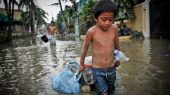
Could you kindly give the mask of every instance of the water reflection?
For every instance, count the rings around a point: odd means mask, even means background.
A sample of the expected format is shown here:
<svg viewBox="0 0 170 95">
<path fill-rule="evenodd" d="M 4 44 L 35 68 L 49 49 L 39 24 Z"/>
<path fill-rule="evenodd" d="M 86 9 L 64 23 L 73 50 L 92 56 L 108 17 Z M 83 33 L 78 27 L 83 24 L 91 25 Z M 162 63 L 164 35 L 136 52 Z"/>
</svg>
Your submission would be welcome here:
<svg viewBox="0 0 170 95">
<path fill-rule="evenodd" d="M 170 47 L 169 49 L 168 46 L 170 43 L 170 41 L 168 40 L 149 40 L 147 39 L 141 42 L 141 41 L 122 42 L 121 44 L 122 48 L 130 58 L 130 61 L 126 64 L 122 64 L 118 71 L 120 72 L 120 74 L 121 80 L 119 80 L 121 84 L 124 88 L 123 90 L 124 90 L 121 95 L 169 95 L 170 93 L 168 92 L 170 84 L 170 79 L 169 75 L 170 69 L 166 69 L 170 66 L 170 56 L 159 56 L 160 54 L 164 52 L 168 53 L 170 51 Z"/>
<path fill-rule="evenodd" d="M 64 40 L 64 37 L 61 41 L 60 39 L 56 41 L 56 46 L 50 46 L 49 43 L 43 43 L 40 39 L 36 38 L 28 38 L 21 39 L 15 39 L 12 43 L 0 45 L 0 90 L 1 95 L 60 95 L 51 89 L 51 81 L 50 77 L 56 73 L 63 68 L 64 64 L 71 60 L 75 60 L 79 57 L 83 42 L 80 39 L 72 37 L 70 41 L 69 39 Z M 115 94 L 118 95 L 170 95 L 170 73 L 169 75 L 170 69 L 170 47 L 169 49 L 170 41 L 168 40 L 152 40 L 146 39 L 143 41 L 121 41 L 121 49 L 130 59 L 129 61 L 117 68 L 118 72 L 116 86 L 116 90 Z M 95 93 L 91 91 L 90 95 L 94 95 Z M 91 49 L 88 53 L 88 55 L 91 55 Z"/>
<path fill-rule="evenodd" d="M 50 55 L 49 53 L 51 61 L 53 64 L 54 64 L 58 62 L 56 54 L 56 45 L 50 45 L 49 47 L 49 51 Z"/>
</svg>

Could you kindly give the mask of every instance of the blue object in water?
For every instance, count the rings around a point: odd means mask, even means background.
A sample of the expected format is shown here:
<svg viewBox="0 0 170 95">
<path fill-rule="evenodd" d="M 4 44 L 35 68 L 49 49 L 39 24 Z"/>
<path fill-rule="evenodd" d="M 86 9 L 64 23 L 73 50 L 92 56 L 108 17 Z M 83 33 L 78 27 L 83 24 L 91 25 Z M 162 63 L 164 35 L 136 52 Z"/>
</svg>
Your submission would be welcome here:
<svg viewBox="0 0 170 95">
<path fill-rule="evenodd" d="M 123 52 L 118 50 L 114 50 L 114 57 L 116 61 L 121 61 L 122 62 L 127 61 L 127 57 L 126 56 Z"/>
<path fill-rule="evenodd" d="M 60 92 L 70 94 L 75 94 L 80 92 L 80 86 L 79 82 L 78 82 L 82 74 L 83 73 L 78 72 L 78 71 L 75 73 L 67 69 L 63 69 L 61 72 L 51 78 L 52 82 L 52 88 L 57 91 Z"/>
</svg>

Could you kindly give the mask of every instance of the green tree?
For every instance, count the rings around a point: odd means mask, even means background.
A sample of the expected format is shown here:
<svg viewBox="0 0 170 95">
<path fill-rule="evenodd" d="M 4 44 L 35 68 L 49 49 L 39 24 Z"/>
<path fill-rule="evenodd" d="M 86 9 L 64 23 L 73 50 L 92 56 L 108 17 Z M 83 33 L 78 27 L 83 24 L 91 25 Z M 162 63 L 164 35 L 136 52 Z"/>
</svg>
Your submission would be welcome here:
<svg viewBox="0 0 170 95">
<path fill-rule="evenodd" d="M 117 8 L 117 14 L 115 20 L 119 21 L 117 20 L 119 20 L 123 22 L 123 20 L 128 19 L 133 20 L 135 19 L 134 8 L 133 10 L 134 5 L 140 0 L 111 0 L 116 4 Z M 80 13 L 80 17 L 82 21 L 86 21 L 90 19 L 93 19 L 92 7 L 93 7 L 96 1 L 97 0 L 88 0 L 88 1 L 84 7 L 83 8 L 81 12 Z"/>
<path fill-rule="evenodd" d="M 65 8 L 66 6 L 65 10 L 63 10 L 61 2 L 61 0 L 57 0 L 59 1 L 56 3 L 50 4 L 53 6 L 58 6 L 59 4 L 60 10 L 61 10 L 57 16 L 58 20 L 57 18 L 57 24 L 59 27 L 60 29 L 61 23 L 64 23 L 65 27 L 65 32 L 68 33 L 69 31 L 69 26 L 70 26 L 68 22 L 68 19 L 65 19 L 71 15 L 71 14 L 67 12 L 69 11 L 73 12 L 74 11 L 75 13 L 76 4 L 76 0 L 70 0 L 74 7 L 73 9 L 69 7 L 66 5 Z M 62 0 L 66 2 L 69 0 Z M 60 17 L 60 21 L 59 19 Z"/>
<path fill-rule="evenodd" d="M 71 15 L 72 16 L 71 12 L 72 12 L 71 6 L 66 5 L 65 7 L 64 14 L 66 21 L 67 22 L 69 23 L 70 19 Z"/>
<path fill-rule="evenodd" d="M 59 5 L 61 11 L 61 15 L 64 23 L 66 24 L 66 21 L 64 17 L 64 12 L 62 7 L 61 0 L 57 0 L 59 1 L 56 3 L 50 4 L 53 6 L 58 6 Z M 68 0 L 64 0 L 62 1 L 66 1 Z"/>
<path fill-rule="evenodd" d="M 42 25 L 46 25 L 47 24 L 45 20 L 47 19 L 47 16 L 45 16 L 49 14 L 47 13 L 41 8 L 37 6 L 35 6 L 34 9 L 35 20 L 34 24 L 36 24 L 37 28 L 36 26 L 37 29 L 41 27 Z M 22 12 L 21 17 L 22 17 L 21 21 L 26 24 L 28 24 L 28 26 L 32 23 L 30 17 L 31 19 L 30 11 L 28 10 L 24 11 L 26 12 Z"/>
<path fill-rule="evenodd" d="M 58 29 L 61 31 L 59 32 L 63 32 L 61 30 L 61 23 L 63 22 L 62 18 L 61 13 L 58 13 L 57 18 L 56 25 L 57 23 Z"/>
<path fill-rule="evenodd" d="M 133 20 L 135 19 L 134 8 L 133 9 L 134 6 L 137 2 L 137 0 L 114 0 L 115 3 L 117 7 L 117 14 L 115 20 L 119 20 L 122 25 L 124 23 L 122 22 L 126 19 Z"/>
<path fill-rule="evenodd" d="M 30 19 L 29 11 L 24 11 L 26 12 L 22 12 L 21 15 L 21 22 L 25 24 L 25 26 L 26 24 L 28 29 L 29 29 Z"/>
<path fill-rule="evenodd" d="M 27 10 L 28 11 L 30 16 L 29 15 L 30 19 L 30 24 L 29 24 L 31 28 L 31 32 L 33 36 L 35 33 L 35 10 L 37 6 L 36 3 L 37 5 L 37 1 L 35 0 L 20 0 L 19 5 L 19 7 L 23 8 L 25 6 Z"/>
<path fill-rule="evenodd" d="M 80 13 L 80 20 L 84 21 L 82 22 L 87 21 L 92 21 L 93 19 L 93 11 L 92 10 L 94 9 L 92 9 L 96 1 L 97 0 L 90 0 L 87 2 L 86 3 L 82 9 L 82 11 Z"/>
<path fill-rule="evenodd" d="M 41 27 L 42 25 L 46 25 L 46 23 L 45 19 L 48 19 L 46 15 L 48 15 L 48 13 L 47 13 L 42 9 L 38 7 L 35 9 L 35 20 L 37 28 L 37 29 Z"/>
</svg>

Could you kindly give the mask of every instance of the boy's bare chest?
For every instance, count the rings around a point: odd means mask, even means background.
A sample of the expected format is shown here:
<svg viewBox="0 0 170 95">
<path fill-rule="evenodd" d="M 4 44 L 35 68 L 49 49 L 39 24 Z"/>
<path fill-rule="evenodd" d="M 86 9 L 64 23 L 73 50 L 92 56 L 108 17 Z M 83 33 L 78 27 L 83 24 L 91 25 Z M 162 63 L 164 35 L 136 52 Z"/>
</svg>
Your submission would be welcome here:
<svg viewBox="0 0 170 95">
<path fill-rule="evenodd" d="M 49 28 L 49 32 L 54 32 L 55 29 L 57 29 L 53 26 L 50 26 Z"/>
<path fill-rule="evenodd" d="M 50 26 L 49 28 L 50 30 L 54 30 L 55 28 L 55 26 Z"/>
<path fill-rule="evenodd" d="M 108 45 L 112 45 L 114 41 L 115 36 L 113 36 L 115 35 L 111 32 L 107 33 L 97 33 L 94 35 L 93 36 L 93 40 L 94 44 L 102 45 L 106 45 L 107 46 Z"/>
</svg>

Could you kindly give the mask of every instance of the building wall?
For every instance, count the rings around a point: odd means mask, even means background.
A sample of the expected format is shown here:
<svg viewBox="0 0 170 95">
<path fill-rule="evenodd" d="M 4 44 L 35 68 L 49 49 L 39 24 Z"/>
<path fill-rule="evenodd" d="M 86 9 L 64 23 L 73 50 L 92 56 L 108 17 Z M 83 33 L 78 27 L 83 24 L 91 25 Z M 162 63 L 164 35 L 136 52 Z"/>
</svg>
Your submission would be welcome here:
<svg viewBox="0 0 170 95">
<path fill-rule="evenodd" d="M 16 24 L 12 26 L 12 28 L 14 31 L 12 32 L 27 32 L 27 31 L 24 25 L 20 25 Z"/>
<path fill-rule="evenodd" d="M 14 19 L 19 20 L 21 19 L 21 11 L 19 11 L 15 9 L 14 12 Z M 0 8 L 0 13 L 4 15 L 8 15 L 6 13 L 6 10 L 4 8 Z"/>
<path fill-rule="evenodd" d="M 13 23 L 12 27 L 11 27 L 13 31 L 13 34 L 14 32 L 27 32 L 26 27 L 24 26 L 24 24 L 22 24 L 22 22 L 19 21 L 21 19 L 21 11 L 18 11 L 18 10 L 14 10 L 14 19 L 17 20 L 17 23 Z M 0 8 L 0 13 L 4 15 L 7 16 L 6 11 L 4 8 Z M 5 23 L 5 25 L 3 24 L 5 28 L 7 26 L 6 24 L 7 24 L 7 22 L 4 22 Z M 2 22 L 3 23 L 3 22 Z"/>
<path fill-rule="evenodd" d="M 127 27 L 128 27 L 135 30 L 140 31 L 142 31 L 142 22 L 143 24 L 142 19 L 142 6 L 137 6 L 135 7 L 134 8 L 134 12 L 136 16 L 136 19 L 133 21 L 129 21 L 128 19 L 127 25 L 126 23 Z"/>
<path fill-rule="evenodd" d="M 133 21 L 129 21 L 127 22 L 127 26 L 132 29 L 136 30 L 140 32 L 143 32 L 144 37 L 146 38 L 150 38 L 150 17 L 149 8 L 149 4 L 150 0 L 144 0 L 146 1 L 140 4 L 135 6 L 134 8 L 134 12 L 136 16 L 136 19 Z"/>
</svg>

